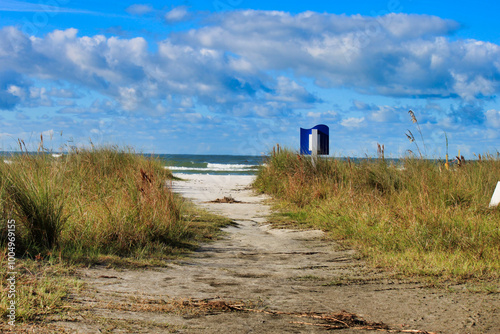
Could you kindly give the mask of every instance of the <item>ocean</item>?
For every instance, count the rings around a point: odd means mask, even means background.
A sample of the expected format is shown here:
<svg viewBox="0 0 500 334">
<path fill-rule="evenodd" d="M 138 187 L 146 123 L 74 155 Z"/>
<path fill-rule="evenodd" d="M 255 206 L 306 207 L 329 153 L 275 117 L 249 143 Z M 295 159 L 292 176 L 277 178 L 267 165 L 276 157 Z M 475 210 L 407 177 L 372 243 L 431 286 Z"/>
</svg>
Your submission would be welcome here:
<svg viewBox="0 0 500 334">
<path fill-rule="evenodd" d="M 170 169 L 173 173 L 196 174 L 223 175 L 253 175 L 257 173 L 259 167 L 264 163 L 265 157 L 261 156 L 231 155 L 201 155 L 179 154 L 160 154 L 155 155 L 164 162 L 166 168 Z"/>
<path fill-rule="evenodd" d="M 259 167 L 263 165 L 267 157 L 263 156 L 233 155 L 204 155 L 182 154 L 152 154 L 156 157 L 159 158 L 163 165 L 174 173 L 193 174 L 224 175 L 253 175 L 257 174 Z M 0 155 L 6 163 L 10 163 L 10 158 L 15 155 L 20 154 L 20 152 L 0 152 Z M 401 162 L 399 159 L 385 159 L 397 165 Z M 350 158 L 355 163 L 365 160 L 367 158 Z M 47 153 L 57 158 L 66 153 Z M 345 160 L 348 158 L 340 157 L 327 157 L 329 158 Z M 146 156 L 151 156 L 151 154 L 143 154 Z M 31 154 L 39 154 L 37 153 L 28 153 Z"/>
<path fill-rule="evenodd" d="M 161 160 L 165 167 L 169 169 L 174 173 L 194 174 L 225 175 L 255 175 L 259 167 L 263 164 L 266 157 L 262 156 L 232 155 L 202 155 L 180 154 L 152 154 Z M 6 163 L 10 163 L 12 157 L 22 153 L 18 152 L 4 152 L 0 151 L 0 156 Z M 59 158 L 63 153 L 46 153 Z M 37 152 L 31 152 L 27 154 L 37 155 Z M 151 154 L 143 154 L 146 156 L 151 156 Z"/>
</svg>

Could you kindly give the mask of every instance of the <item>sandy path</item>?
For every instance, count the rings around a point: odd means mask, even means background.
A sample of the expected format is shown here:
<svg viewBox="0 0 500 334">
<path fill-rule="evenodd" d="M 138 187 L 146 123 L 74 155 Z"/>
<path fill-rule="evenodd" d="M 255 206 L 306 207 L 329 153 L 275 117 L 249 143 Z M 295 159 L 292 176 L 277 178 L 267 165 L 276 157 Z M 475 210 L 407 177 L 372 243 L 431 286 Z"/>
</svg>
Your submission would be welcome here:
<svg viewBox="0 0 500 334">
<path fill-rule="evenodd" d="M 500 304 L 498 294 L 469 294 L 459 285 L 448 291 L 430 289 L 417 282 L 405 282 L 390 278 L 389 274 L 369 268 L 350 250 L 343 250 L 335 243 L 324 240 L 322 231 L 299 231 L 270 228 L 265 222 L 271 208 L 262 203 L 266 196 L 256 196 L 249 188 L 252 176 L 229 176 L 183 175 L 188 181 L 175 181 L 172 189 L 201 206 L 232 219 L 235 224 L 225 229 L 227 236 L 221 240 L 201 246 L 199 250 L 180 263 L 172 263 L 166 268 L 142 270 L 114 270 L 102 268 L 85 269 L 82 275 L 93 291 L 75 300 L 87 306 L 87 310 L 76 316 L 73 322 L 57 322 L 72 331 L 83 333 L 106 332 L 139 333 L 306 333 L 325 332 L 325 328 L 295 322 L 320 323 L 324 322 L 277 312 L 294 313 L 315 312 L 322 313 L 348 311 L 369 321 L 385 323 L 393 329 L 414 329 L 446 333 L 500 333 Z M 265 309 L 270 312 L 232 312 L 174 313 L 148 309 L 143 300 L 162 302 L 173 298 L 219 300 L 234 304 L 245 303 L 255 309 Z M 223 204 L 206 203 L 228 195 L 244 203 Z M 336 331 L 340 333 L 357 333 L 361 330 L 352 328 Z"/>
</svg>

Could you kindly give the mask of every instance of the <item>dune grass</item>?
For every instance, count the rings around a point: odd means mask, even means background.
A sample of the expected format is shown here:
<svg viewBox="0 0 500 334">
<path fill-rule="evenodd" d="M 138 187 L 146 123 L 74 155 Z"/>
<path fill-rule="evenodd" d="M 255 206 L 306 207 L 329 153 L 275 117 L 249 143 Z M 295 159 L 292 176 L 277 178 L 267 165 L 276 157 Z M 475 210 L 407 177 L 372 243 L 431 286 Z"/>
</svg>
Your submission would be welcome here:
<svg viewBox="0 0 500 334">
<path fill-rule="evenodd" d="M 489 208 L 488 204 L 500 176 L 500 161 L 498 157 L 487 156 L 479 161 L 471 161 L 446 169 L 443 163 L 412 157 L 405 158 L 397 165 L 382 158 L 357 161 L 319 158 L 314 168 L 309 157 L 301 156 L 291 150 L 279 150 L 272 155 L 259 173 L 254 185 L 260 191 L 270 194 L 277 199 L 285 221 L 322 229 L 338 240 L 342 240 L 355 247 L 375 265 L 391 269 L 404 275 L 433 277 L 442 280 L 462 281 L 470 279 L 497 282 L 500 275 L 500 208 Z"/>
<path fill-rule="evenodd" d="M 76 293 L 81 290 L 83 286 L 82 282 L 75 278 L 75 267 L 70 265 L 65 261 L 52 257 L 45 259 L 38 257 L 34 259 L 25 258 L 17 261 L 15 270 L 16 274 L 16 299 L 15 324 L 42 320 L 44 316 L 56 313 L 63 312 L 67 303 L 68 296 Z M 0 313 L 3 319 L 10 320 L 6 315 L 6 306 L 11 300 L 6 293 L 0 293 Z M 0 287 L 4 292 L 6 289 L 5 283 L 10 276 L 7 271 L 0 271 Z M 0 259 L 0 266 L 5 269 L 7 265 L 7 258 L 2 256 Z M 4 328 L 0 326 L 0 330 L 12 329 L 11 325 Z"/>
<path fill-rule="evenodd" d="M 0 246 L 8 253 L 8 239 L 7 220 L 16 221 L 15 246 L 17 279 L 18 321 L 36 320 L 42 315 L 59 310 L 64 297 L 78 285 L 69 276 L 75 265 L 102 263 L 114 265 L 140 267 L 147 265 L 161 265 L 164 261 L 193 249 L 200 240 L 210 239 L 217 235 L 220 227 L 229 223 L 227 219 L 211 215 L 201 211 L 172 192 L 169 186 L 173 176 L 156 158 L 137 154 L 133 150 L 114 147 L 91 147 L 86 149 L 71 148 L 68 153 L 59 157 L 43 152 L 43 148 L 37 153 L 25 152 L 9 159 L 10 163 L 0 162 L 0 202 L 2 225 L 0 232 Z M 0 258 L 2 268 L 0 287 L 2 291 L 0 303 L 0 316 L 6 316 L 7 301 L 5 292 L 7 288 L 7 255 Z"/>
<path fill-rule="evenodd" d="M 145 247 L 152 250 L 156 247 L 163 248 L 180 244 L 188 232 L 187 224 L 180 219 L 182 202 L 174 196 L 167 186 L 167 180 L 171 179 L 171 173 L 157 161 L 129 151 L 111 147 L 107 148 L 76 149 L 66 155 L 56 158 L 48 154 L 23 154 L 14 159 L 11 164 L 0 164 L 4 210 L 12 213 L 10 218 L 18 221 L 17 242 L 18 251 L 31 256 L 56 248 L 66 254 L 93 253 L 131 255 L 143 253 Z"/>
</svg>

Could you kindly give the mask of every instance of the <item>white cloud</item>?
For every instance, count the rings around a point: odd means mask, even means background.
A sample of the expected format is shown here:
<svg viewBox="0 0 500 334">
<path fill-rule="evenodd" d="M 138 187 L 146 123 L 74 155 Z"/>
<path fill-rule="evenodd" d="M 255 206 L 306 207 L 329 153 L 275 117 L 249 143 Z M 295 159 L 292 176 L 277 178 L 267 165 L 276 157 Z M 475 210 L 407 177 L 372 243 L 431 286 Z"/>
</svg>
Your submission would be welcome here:
<svg viewBox="0 0 500 334">
<path fill-rule="evenodd" d="M 471 78 L 466 74 L 458 73 L 454 73 L 452 70 L 451 74 L 455 81 L 453 87 L 456 93 L 468 101 L 474 100 L 477 96 L 490 96 L 494 95 L 497 87 L 498 87 L 498 83 L 492 80 L 488 80 L 481 75 L 477 75 Z"/>
<path fill-rule="evenodd" d="M 140 101 L 140 96 L 139 98 L 140 93 L 133 88 L 127 87 L 119 87 L 119 92 L 120 96 L 119 99 L 121 104 L 124 109 L 129 111 L 134 110 L 137 108 Z"/>
<path fill-rule="evenodd" d="M 130 14 L 135 15 L 144 15 L 149 13 L 153 11 L 153 9 L 151 5 L 143 4 L 134 4 L 130 6 L 125 10 Z"/>
<path fill-rule="evenodd" d="M 390 13 L 384 16 L 374 18 L 376 22 L 380 25 L 381 29 L 387 30 L 391 34 L 396 37 L 401 39 L 416 38 L 448 34 L 458 29 L 460 25 L 454 21 L 440 18 L 435 16 L 426 15 L 402 14 Z M 371 21 L 372 26 L 375 26 L 372 19 Z"/>
<path fill-rule="evenodd" d="M 166 22 L 171 23 L 175 23 L 183 21 L 187 19 L 189 15 L 188 16 L 188 11 L 186 6 L 180 6 L 174 8 L 165 14 L 165 18 Z"/>
<path fill-rule="evenodd" d="M 499 110 L 491 109 L 486 112 L 486 124 L 488 127 L 499 128 L 500 128 L 500 112 Z"/>
<path fill-rule="evenodd" d="M 353 100 L 351 109 L 354 110 L 364 111 L 377 110 L 379 107 L 374 104 L 369 104 L 362 101 L 357 100 Z"/>
<path fill-rule="evenodd" d="M 254 72 L 254 68 L 252 64 L 248 61 L 244 59 L 239 58 L 239 59 L 230 58 L 229 60 L 229 64 L 233 70 L 238 71 L 236 72 L 249 73 Z"/>
<path fill-rule="evenodd" d="M 281 12 L 247 11 L 230 12 L 217 16 L 217 24 L 191 31 L 185 37 L 189 44 L 231 51 L 261 70 L 293 70 L 296 74 L 311 77 L 326 85 L 351 87 L 363 92 L 370 92 L 393 96 L 439 96 L 446 97 L 458 94 L 463 97 L 482 95 L 489 96 L 497 87 L 491 85 L 491 80 L 485 79 L 487 73 L 500 72 L 496 66 L 500 51 L 497 45 L 470 40 L 449 41 L 446 36 L 458 28 L 458 23 L 432 16 L 424 15 L 390 14 L 379 17 L 371 17 L 310 13 L 294 15 Z M 458 80 L 453 74 L 464 75 L 471 84 L 465 87 L 459 84 L 451 89 Z"/>
<path fill-rule="evenodd" d="M 274 101 L 290 103 L 294 105 L 299 108 L 306 108 L 320 100 L 307 91 L 304 87 L 300 85 L 295 81 L 283 76 L 277 77 L 277 82 L 276 89 L 271 93 L 266 93 L 265 95 L 267 100 Z"/>
<path fill-rule="evenodd" d="M 403 111 L 399 109 L 390 106 L 384 105 L 383 105 L 372 111 L 370 115 L 370 119 L 376 122 L 381 123 L 392 123 L 400 121 L 400 115 L 401 115 Z M 405 114 L 407 110 L 405 108 Z"/>
<path fill-rule="evenodd" d="M 21 98 L 24 98 L 26 95 L 26 93 L 23 88 L 20 87 L 15 85 L 11 85 L 7 88 L 7 92 L 14 96 Z"/>
<path fill-rule="evenodd" d="M 306 114 L 307 118 L 312 119 L 316 122 L 327 123 L 331 124 L 333 123 L 337 123 L 340 117 L 339 113 L 333 110 L 327 110 L 329 111 L 321 112 L 315 112 L 311 111 Z"/>
<path fill-rule="evenodd" d="M 341 121 L 341 125 L 348 128 L 359 128 L 364 126 L 365 117 L 358 118 L 354 117 L 351 117 L 349 118 L 344 119 Z"/>
<path fill-rule="evenodd" d="M 391 14 L 377 17 L 339 15 L 310 12 L 293 15 L 285 12 L 244 10 L 223 12 L 207 16 L 198 28 L 172 33 L 155 48 L 142 37 L 130 38 L 107 37 L 103 35 L 79 36 L 77 29 L 55 30 L 43 37 L 28 37 L 15 28 L 9 27 L 0 30 L 0 108 L 12 110 L 18 103 L 48 105 L 52 98 L 75 98 L 79 95 L 65 96 L 64 90 L 48 90 L 38 96 L 28 96 L 34 80 L 61 83 L 62 87 L 74 86 L 96 92 L 116 103 L 120 103 L 122 109 L 136 112 L 169 113 L 204 106 L 212 111 L 245 115 L 261 115 L 265 117 L 288 114 L 300 109 L 311 108 L 322 102 L 301 80 L 304 76 L 322 87 L 342 87 L 364 93 L 406 98 L 455 97 L 471 100 L 493 97 L 499 93 L 500 62 L 500 47 L 496 44 L 472 40 L 452 40 L 447 36 L 460 26 L 456 22 L 426 15 Z M 397 112 L 388 108 L 376 109 L 371 105 L 354 102 L 353 108 L 371 112 L 370 119 L 380 121 L 395 120 Z M 191 14 L 184 5 L 167 12 L 164 19 L 172 23 L 187 19 Z M 129 12 L 137 14 L 150 12 L 150 6 L 137 4 L 128 8 Z M 350 127 L 357 123 L 354 118 L 343 121 Z"/>
</svg>

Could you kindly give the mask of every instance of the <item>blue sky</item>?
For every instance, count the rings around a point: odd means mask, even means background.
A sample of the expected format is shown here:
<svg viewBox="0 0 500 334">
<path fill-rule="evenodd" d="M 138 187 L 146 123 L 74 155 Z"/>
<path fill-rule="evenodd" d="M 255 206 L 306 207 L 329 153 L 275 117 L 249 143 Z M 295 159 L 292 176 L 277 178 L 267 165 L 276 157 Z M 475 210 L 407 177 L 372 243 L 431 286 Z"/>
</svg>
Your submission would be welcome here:
<svg viewBox="0 0 500 334">
<path fill-rule="evenodd" d="M 339 156 L 376 156 L 378 143 L 385 146 L 386 156 L 399 157 L 418 148 L 429 157 L 444 157 L 448 138 L 450 156 L 460 153 L 474 159 L 474 154 L 495 153 L 500 149 L 500 106 L 497 99 L 500 87 L 500 22 L 497 18 L 500 5 L 491 1 L 429 1 L 425 0 L 347 1 L 176 0 L 167 2 L 41 0 L 37 1 L 0 0 L 0 150 L 15 149 L 18 137 L 36 149 L 41 133 L 47 146 L 55 151 L 62 145 L 116 144 L 149 153 L 234 154 L 261 155 L 277 144 L 299 150 L 299 129 L 326 123 L 330 128 L 330 153 Z M 408 114 L 409 108 L 415 112 L 422 136 Z M 411 143 L 405 134 L 410 130 L 417 140 Z"/>
</svg>

